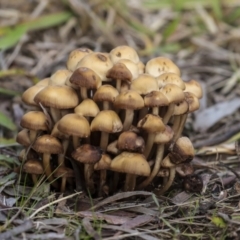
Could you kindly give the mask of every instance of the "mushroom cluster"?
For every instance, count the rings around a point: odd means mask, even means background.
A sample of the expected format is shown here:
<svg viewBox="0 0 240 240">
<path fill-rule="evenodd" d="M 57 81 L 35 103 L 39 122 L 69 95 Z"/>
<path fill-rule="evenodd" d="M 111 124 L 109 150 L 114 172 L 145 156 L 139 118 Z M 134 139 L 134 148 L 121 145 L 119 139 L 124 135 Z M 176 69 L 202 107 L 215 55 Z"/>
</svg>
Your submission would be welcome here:
<svg viewBox="0 0 240 240">
<path fill-rule="evenodd" d="M 20 154 L 24 160 L 22 170 L 32 175 L 33 183 L 37 182 L 37 175 L 44 174 L 53 187 L 64 192 L 67 186 L 76 183 L 77 176 L 81 181 L 82 187 L 97 197 L 112 194 L 120 190 L 131 191 L 161 184 L 159 191 L 162 195 L 171 185 L 177 172 L 181 175 L 187 174 L 185 169 L 189 169 L 189 163 L 193 158 L 194 150 L 190 140 L 186 137 L 181 136 L 187 115 L 198 109 L 202 91 L 200 84 L 196 80 L 182 81 L 180 69 L 169 59 L 164 57 L 157 57 L 150 60 L 145 64 L 140 61 L 137 53 L 133 48 L 126 46 L 120 46 L 115 48 L 109 53 L 94 52 L 86 48 L 80 48 L 71 52 L 67 60 L 66 69 L 60 69 L 48 78 L 42 80 L 25 91 L 22 96 L 22 101 L 32 108 L 22 118 L 20 123 L 23 129 L 17 134 L 17 142 L 25 147 Z"/>
</svg>

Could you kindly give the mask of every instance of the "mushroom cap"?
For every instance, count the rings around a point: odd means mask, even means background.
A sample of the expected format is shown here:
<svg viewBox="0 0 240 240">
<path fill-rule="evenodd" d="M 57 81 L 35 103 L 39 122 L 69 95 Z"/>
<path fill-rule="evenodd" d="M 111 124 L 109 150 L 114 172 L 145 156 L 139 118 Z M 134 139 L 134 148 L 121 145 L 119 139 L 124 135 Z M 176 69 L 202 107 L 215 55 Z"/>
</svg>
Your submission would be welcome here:
<svg viewBox="0 0 240 240">
<path fill-rule="evenodd" d="M 115 99 L 119 94 L 118 90 L 112 86 L 107 84 L 106 85 L 102 85 L 102 86 L 98 88 L 93 97 L 93 99 L 95 102 L 99 102 L 106 101 L 114 103 Z"/>
<path fill-rule="evenodd" d="M 130 109 L 135 110 L 140 109 L 144 107 L 144 101 L 140 94 L 135 91 L 131 90 L 129 90 L 124 92 L 123 92 L 119 94 L 116 98 L 114 103 L 115 107 L 122 109 Z"/>
<path fill-rule="evenodd" d="M 134 79 L 131 85 L 131 89 L 137 92 L 141 95 L 145 95 L 155 90 L 158 90 L 158 84 L 156 79 L 150 75 L 148 74 L 141 74 L 136 78 Z"/>
<path fill-rule="evenodd" d="M 85 88 L 90 89 L 96 89 L 100 87 L 102 83 L 101 80 L 101 79 L 96 72 L 95 73 L 92 69 L 85 67 L 79 67 L 73 72 L 69 80 L 70 82 L 76 86 Z"/>
<path fill-rule="evenodd" d="M 75 113 L 71 113 L 73 114 L 68 114 L 61 118 L 58 123 L 58 130 L 65 134 L 73 136 L 77 136 L 81 138 L 88 138 L 86 137 L 90 136 L 90 128 L 89 123 L 86 118 Z"/>
<path fill-rule="evenodd" d="M 92 53 L 92 50 L 91 50 L 87 48 L 81 47 L 83 48 L 74 49 L 76 50 L 71 51 L 68 57 L 67 63 L 66 63 L 68 70 L 73 71 L 75 70 L 78 63 L 81 59 L 90 53 Z"/>
<path fill-rule="evenodd" d="M 38 154 L 32 149 L 31 149 L 26 148 L 22 149 L 18 155 L 18 159 L 21 163 L 24 160 L 37 159 L 39 158 Z"/>
<path fill-rule="evenodd" d="M 42 90 L 35 96 L 34 100 L 37 104 L 42 103 L 44 106 L 49 107 L 60 109 L 66 109 L 73 108 L 78 105 L 79 100 L 78 97 L 77 92 L 76 94 L 75 90 L 68 86 L 57 85 L 51 86 L 49 85 Z"/>
<path fill-rule="evenodd" d="M 97 162 L 94 164 L 94 170 L 102 170 L 109 169 L 111 164 L 112 160 L 108 154 L 102 154 L 101 159 Z"/>
<path fill-rule="evenodd" d="M 180 102 L 175 104 L 174 108 L 174 112 L 173 115 L 180 115 L 184 114 L 188 112 L 189 106 L 186 100 L 184 98 L 184 100 Z"/>
<path fill-rule="evenodd" d="M 144 96 L 144 102 L 146 107 L 155 107 L 168 106 L 169 104 L 169 102 L 167 98 L 162 92 L 158 91 L 153 91 Z"/>
<path fill-rule="evenodd" d="M 165 125 L 165 131 L 156 133 L 154 141 L 157 144 L 164 144 L 170 142 L 173 137 L 174 133 L 171 127 L 167 125 Z"/>
<path fill-rule="evenodd" d="M 110 51 L 110 57 L 113 63 L 117 63 L 119 60 L 124 59 L 128 59 L 135 63 L 136 65 L 139 61 L 139 58 L 137 52 L 132 48 L 128 46 L 124 45 L 122 46 L 120 46 L 116 47 Z"/>
<path fill-rule="evenodd" d="M 113 65 L 112 61 L 110 59 L 109 54 L 96 52 L 94 52 L 89 54 L 88 54 L 79 61 L 76 67 L 76 68 L 83 67 L 89 68 L 91 69 L 98 74 L 102 81 L 108 81 L 108 79 L 106 77 L 106 75 L 109 69 L 111 69 Z"/>
<path fill-rule="evenodd" d="M 46 115 L 43 112 L 39 111 L 30 111 L 23 115 L 23 116 L 21 120 L 20 125 L 24 128 L 26 128 L 32 130 L 41 130 L 46 131 L 48 130 L 47 119 Z"/>
<path fill-rule="evenodd" d="M 112 68 L 107 72 L 107 78 L 118 80 L 129 82 L 131 82 L 131 81 L 133 77 L 131 72 L 126 66 L 124 63 L 119 63 L 114 64 Z"/>
<path fill-rule="evenodd" d="M 64 177 L 68 178 L 72 177 L 71 178 L 75 177 L 75 175 L 73 169 L 66 167 L 62 166 L 58 166 L 60 167 L 56 167 L 58 168 L 55 170 L 53 175 L 58 178 L 59 177 Z"/>
<path fill-rule="evenodd" d="M 69 135 L 66 134 L 60 131 L 58 128 L 59 121 L 57 122 L 56 122 L 51 132 L 51 135 L 54 137 L 61 139 L 69 139 Z"/>
<path fill-rule="evenodd" d="M 147 114 L 145 117 L 138 122 L 137 127 L 141 128 L 147 132 L 149 133 L 162 132 L 164 131 L 166 127 L 165 126 L 160 116 L 152 114 Z"/>
<path fill-rule="evenodd" d="M 118 140 L 116 140 L 112 142 L 107 146 L 107 150 L 106 151 L 114 155 L 118 155 L 120 151 L 119 150 L 117 147 L 117 144 Z"/>
<path fill-rule="evenodd" d="M 169 59 L 165 57 L 157 57 L 148 61 L 145 68 L 145 72 L 155 77 L 157 77 L 162 74 L 171 72 L 176 74 L 180 76 L 181 74 L 180 69 Z"/>
<path fill-rule="evenodd" d="M 58 154 L 63 153 L 63 148 L 61 142 L 56 138 L 48 134 L 46 134 L 37 138 L 32 147 L 36 152 L 43 153 L 54 154 Z"/>
<path fill-rule="evenodd" d="M 111 164 L 110 169 L 117 172 L 121 172 L 131 174 L 143 176 L 149 176 L 151 171 L 150 168 L 150 167 L 146 159 L 143 154 L 137 153 L 123 152 L 117 156 L 112 160 Z"/>
<path fill-rule="evenodd" d="M 37 85 L 39 84 L 35 85 L 29 88 L 25 91 L 24 92 L 21 97 L 23 102 L 28 105 L 34 106 L 38 106 L 38 105 L 34 100 L 34 98 L 38 93 L 39 92 L 46 87 L 43 85 Z"/>
<path fill-rule="evenodd" d="M 189 138 L 185 137 L 180 137 L 173 145 L 169 151 L 170 151 L 169 155 L 171 162 L 173 162 L 175 164 L 179 164 L 185 162 L 189 162 L 193 159 L 194 155 L 194 148 Z"/>
<path fill-rule="evenodd" d="M 50 78 L 46 78 L 39 81 L 39 82 L 35 84 L 35 86 L 38 85 L 44 86 L 45 87 L 49 85 Z"/>
<path fill-rule="evenodd" d="M 185 97 L 183 92 L 181 88 L 176 85 L 172 84 L 168 84 L 166 85 L 160 89 L 160 93 L 161 92 L 165 95 L 169 102 L 170 103 L 177 103 L 183 101 Z"/>
<path fill-rule="evenodd" d="M 199 82 L 195 80 L 191 79 L 193 80 L 187 81 L 185 81 L 185 85 L 186 87 L 184 91 L 186 92 L 190 92 L 194 94 L 198 99 L 202 98 L 203 95 L 202 88 Z"/>
<path fill-rule="evenodd" d="M 30 146 L 31 143 L 29 137 L 29 130 L 27 129 L 21 129 L 23 130 L 19 131 L 16 137 L 16 142 L 17 142 L 22 145 L 26 147 Z"/>
<path fill-rule="evenodd" d="M 168 168 L 176 167 L 176 164 L 171 161 L 169 155 L 169 153 L 161 162 L 161 167 Z"/>
<path fill-rule="evenodd" d="M 81 115 L 85 117 L 95 117 L 99 112 L 100 111 L 99 108 L 95 102 L 91 99 L 84 99 L 76 108 L 75 106 L 74 112 L 79 115 Z"/>
<path fill-rule="evenodd" d="M 199 109 L 200 106 L 199 99 L 195 96 L 196 95 L 190 92 L 184 92 L 186 102 L 188 103 L 188 112 L 190 113 L 195 111 Z"/>
<path fill-rule="evenodd" d="M 117 143 L 117 147 L 119 150 L 126 151 L 143 153 L 145 147 L 145 143 L 144 139 L 140 136 L 139 136 L 135 133 L 130 131 L 126 131 L 122 133 L 121 133 L 119 137 L 118 138 Z"/>
<path fill-rule="evenodd" d="M 34 174 L 39 175 L 44 173 L 44 171 L 42 163 L 40 161 L 32 159 L 28 160 L 28 161 L 24 163 L 23 167 L 23 171 L 30 174 Z"/>
<path fill-rule="evenodd" d="M 57 70 L 54 74 L 52 74 L 49 81 L 49 85 L 65 85 L 65 84 L 67 80 L 70 76 L 72 73 L 72 72 L 66 69 L 61 69 Z"/>
<path fill-rule="evenodd" d="M 100 160 L 102 155 L 101 149 L 95 146 L 88 144 L 84 144 L 74 150 L 71 155 L 72 155 L 73 158 L 78 161 L 85 164 L 94 164 Z"/>
<path fill-rule="evenodd" d="M 145 64 L 143 62 L 139 61 L 137 64 L 139 74 L 141 74 L 145 73 Z"/>
<path fill-rule="evenodd" d="M 181 88 L 183 91 L 185 88 L 185 84 L 183 80 L 182 80 L 180 76 L 174 73 L 168 72 L 169 73 L 164 73 L 160 75 L 157 77 L 156 78 L 156 79 L 158 83 L 159 88 L 160 88 L 166 85 L 167 84 L 174 84 Z"/>
<path fill-rule="evenodd" d="M 96 117 L 95 117 L 91 123 L 91 131 L 99 131 L 109 133 L 114 133 L 119 132 L 122 130 L 123 126 L 121 121 L 118 115 L 114 111 L 110 110 L 102 110 L 104 111 L 100 111 Z"/>
</svg>

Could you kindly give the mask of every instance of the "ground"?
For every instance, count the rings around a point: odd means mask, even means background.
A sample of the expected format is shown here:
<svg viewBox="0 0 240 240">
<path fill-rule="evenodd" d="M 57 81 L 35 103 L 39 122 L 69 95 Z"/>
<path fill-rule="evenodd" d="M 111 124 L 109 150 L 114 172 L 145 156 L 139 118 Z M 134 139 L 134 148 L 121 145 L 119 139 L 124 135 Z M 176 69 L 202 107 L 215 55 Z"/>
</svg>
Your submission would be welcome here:
<svg viewBox="0 0 240 240">
<path fill-rule="evenodd" d="M 0 156 L 1 160 L 0 171 L 0 232 L 0 239 L 79 239 L 175 239 L 239 239 L 239 227 L 240 223 L 239 206 L 240 187 L 239 176 L 239 123 L 240 89 L 239 85 L 240 73 L 240 27 L 240 4 L 238 0 L 225 1 L 221 0 L 207 1 L 203 0 L 165 1 L 152 0 L 108 1 L 95 1 L 59 0 L 45 1 L 9 0 L 0 2 Z M 19 123 L 27 108 L 21 101 L 21 93 L 39 80 L 49 76 L 58 69 L 64 68 L 68 55 L 73 49 L 84 46 L 97 51 L 106 52 L 119 45 L 128 44 L 136 49 L 145 64 L 152 57 L 162 55 L 170 58 L 180 67 L 183 80 L 197 79 L 201 84 L 204 92 L 199 111 L 189 116 L 183 133 L 191 139 L 195 148 L 196 155 L 192 163 L 195 169 L 195 177 L 201 179 L 203 186 L 198 192 L 185 191 L 186 182 L 195 180 L 177 178 L 169 191 L 162 196 L 156 197 L 152 192 L 142 191 L 119 193 L 104 199 L 90 199 L 81 192 L 63 195 L 49 191 L 49 184 L 42 184 L 33 188 L 19 184 L 14 170 L 19 164 L 17 156 L 21 148 L 15 141 L 15 136 L 20 128 Z"/>
</svg>

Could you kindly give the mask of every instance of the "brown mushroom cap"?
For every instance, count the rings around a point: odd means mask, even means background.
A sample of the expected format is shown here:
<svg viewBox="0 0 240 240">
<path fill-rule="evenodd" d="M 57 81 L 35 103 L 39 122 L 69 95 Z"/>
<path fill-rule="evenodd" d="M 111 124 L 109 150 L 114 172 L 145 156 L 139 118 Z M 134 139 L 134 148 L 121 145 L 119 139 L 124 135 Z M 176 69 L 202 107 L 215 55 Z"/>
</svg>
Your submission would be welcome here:
<svg viewBox="0 0 240 240">
<path fill-rule="evenodd" d="M 93 70 L 100 77 L 102 81 L 108 81 L 108 79 L 106 77 L 108 70 L 112 68 L 113 64 L 108 54 L 96 52 L 94 52 L 87 55 L 79 61 L 79 62 L 76 67 L 76 68 L 83 67 L 89 68 Z"/>
<path fill-rule="evenodd" d="M 111 164 L 112 160 L 108 154 L 102 154 L 101 159 L 97 162 L 94 164 L 94 170 L 105 170 L 109 169 Z"/>
<path fill-rule="evenodd" d="M 47 122 L 47 118 L 45 114 L 43 112 L 39 111 L 30 111 L 23 115 L 23 116 L 21 120 L 20 125 L 24 128 L 26 128 L 32 130 L 40 130 L 47 131 L 48 129 Z"/>
<path fill-rule="evenodd" d="M 170 73 L 168 72 L 174 73 L 180 76 L 181 74 L 180 70 L 170 59 L 163 57 L 157 57 L 152 59 L 147 62 L 145 70 L 146 72 L 147 73 L 155 77 L 157 77 L 162 74 L 165 73 Z"/>
<path fill-rule="evenodd" d="M 81 59 L 90 53 L 92 53 L 92 50 L 91 50 L 87 48 L 79 48 L 74 50 L 69 54 L 67 62 L 67 65 L 66 63 L 68 70 L 73 71 L 75 70 L 78 63 Z"/>
<path fill-rule="evenodd" d="M 117 172 L 121 172 L 131 174 L 143 176 L 149 176 L 150 174 L 150 167 L 147 161 L 144 156 L 144 155 L 137 153 L 123 152 L 117 156 L 112 160 L 111 164 L 110 169 Z"/>
<path fill-rule="evenodd" d="M 107 84 L 106 85 L 102 85 L 102 86 L 98 88 L 93 97 L 93 100 L 96 102 L 101 102 L 106 101 L 114 103 L 115 99 L 119 94 L 118 90 L 112 86 Z"/>
<path fill-rule="evenodd" d="M 78 96 L 75 91 L 75 90 L 70 87 L 66 86 L 63 86 L 56 85 L 52 86 L 48 86 L 46 87 L 42 90 L 35 96 L 34 100 L 37 104 L 41 103 L 45 106 L 54 108 L 59 109 L 68 109 L 73 108 L 77 106 L 79 101 Z"/>
<path fill-rule="evenodd" d="M 54 177 L 59 178 L 57 177 L 62 177 L 71 178 L 75 177 L 74 171 L 70 168 L 62 166 L 59 166 L 54 172 Z"/>
<path fill-rule="evenodd" d="M 50 135 L 46 134 L 37 138 L 32 147 L 35 151 L 41 153 L 58 154 L 63 153 L 63 148 L 61 142 L 56 138 Z"/>
<path fill-rule="evenodd" d="M 145 147 L 145 143 L 144 139 L 140 136 L 139 137 L 136 133 L 129 131 L 124 131 L 126 132 L 121 133 L 117 141 L 117 147 L 119 150 L 126 151 L 143 153 Z"/>
<path fill-rule="evenodd" d="M 184 81 L 180 78 L 180 76 L 174 73 L 168 72 L 169 73 L 164 73 L 160 75 L 157 77 L 156 78 L 156 79 L 158 83 L 159 88 L 160 88 L 168 84 L 174 84 L 181 88 L 183 90 L 185 89 L 185 85 Z"/>
<path fill-rule="evenodd" d="M 135 63 L 136 65 L 139 61 L 139 58 L 137 52 L 132 48 L 128 46 L 124 45 L 123 46 L 119 46 L 115 48 L 110 51 L 110 57 L 113 63 L 117 63 L 119 60 L 124 59 L 128 59 Z"/>
<path fill-rule="evenodd" d="M 95 117 L 99 112 L 100 111 L 96 103 L 91 99 L 87 98 L 88 99 L 84 99 L 76 108 L 75 106 L 74 112 L 79 115 L 81 115 L 85 117 Z"/>
<path fill-rule="evenodd" d="M 35 85 L 31 87 L 26 90 L 22 95 L 22 100 L 25 104 L 33 106 L 37 106 L 38 105 L 34 100 L 34 98 L 38 93 L 39 92 L 46 87 L 43 85 Z"/>
<path fill-rule="evenodd" d="M 145 94 L 144 100 L 145 106 L 149 107 L 153 107 L 168 106 L 169 104 L 169 102 L 167 98 L 162 92 L 158 91 L 153 91 L 151 92 L 146 95 Z"/>
<path fill-rule="evenodd" d="M 31 159 L 24 163 L 23 167 L 23 171 L 30 174 L 34 174 L 39 175 L 44 173 L 43 167 L 41 162 L 40 161 Z"/>
<path fill-rule="evenodd" d="M 94 164 L 100 160 L 102 155 L 100 148 L 98 148 L 92 145 L 88 144 L 84 144 L 74 150 L 71 155 L 72 155 L 73 158 L 78 161 L 85 164 Z"/>
<path fill-rule="evenodd" d="M 150 75 L 148 74 L 141 74 L 136 78 L 134 79 L 131 85 L 131 89 L 136 91 L 137 92 L 141 95 L 145 95 L 155 90 L 158 90 L 158 84 L 156 79 Z"/>
<path fill-rule="evenodd" d="M 82 138 L 87 138 L 90 134 L 90 127 L 88 122 L 86 118 L 77 114 L 73 113 L 74 114 L 68 114 L 61 118 L 61 119 L 58 124 L 58 130 L 68 135 L 81 137 Z"/>
<path fill-rule="evenodd" d="M 22 145 L 26 147 L 30 146 L 31 143 L 29 137 L 29 131 L 28 129 L 24 129 L 19 132 L 18 133 L 16 138 L 16 142 L 17 142 Z"/>
<path fill-rule="evenodd" d="M 173 137 L 174 133 L 175 132 L 173 132 L 171 127 L 167 125 L 165 125 L 165 130 L 163 132 L 159 132 L 155 135 L 155 139 L 154 142 L 158 144 L 164 144 L 170 142 Z"/>
<path fill-rule="evenodd" d="M 104 111 L 100 111 L 96 117 L 95 117 L 91 123 L 91 131 L 99 131 L 109 133 L 113 133 L 120 132 L 122 129 L 122 123 L 118 115 L 114 111 L 110 110 L 102 110 Z"/>
<path fill-rule="evenodd" d="M 198 99 L 202 98 L 203 94 L 201 85 L 200 84 L 200 83 L 195 80 L 191 80 L 186 82 L 185 81 L 185 85 L 186 87 L 184 91 L 186 92 L 190 92 L 194 94 Z"/>
<path fill-rule="evenodd" d="M 60 131 L 59 132 L 58 126 L 59 122 L 60 121 L 56 122 L 51 132 L 51 135 L 54 137 L 61 139 L 68 139 L 69 137 L 70 136 L 66 134 Z"/>
<path fill-rule="evenodd" d="M 181 88 L 176 85 L 172 84 L 168 84 L 166 85 L 160 89 L 160 93 L 161 92 L 165 95 L 169 102 L 170 103 L 177 103 L 183 101 L 185 97 L 183 92 Z"/>
</svg>

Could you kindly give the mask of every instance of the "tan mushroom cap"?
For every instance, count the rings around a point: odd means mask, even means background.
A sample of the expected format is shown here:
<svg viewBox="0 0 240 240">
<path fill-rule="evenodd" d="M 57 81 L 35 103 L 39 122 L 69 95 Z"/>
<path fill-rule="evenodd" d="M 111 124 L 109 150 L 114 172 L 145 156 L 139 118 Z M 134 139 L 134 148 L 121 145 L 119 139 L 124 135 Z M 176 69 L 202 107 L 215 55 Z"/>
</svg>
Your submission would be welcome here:
<svg viewBox="0 0 240 240">
<path fill-rule="evenodd" d="M 157 57 L 148 61 L 145 68 L 145 72 L 155 77 L 157 77 L 162 74 L 165 73 L 170 73 L 168 72 L 174 73 L 180 76 L 181 74 L 180 69 L 169 59 L 165 57 Z"/>
<path fill-rule="evenodd" d="M 44 171 L 42 163 L 39 161 L 37 160 L 31 159 L 27 161 L 23 166 L 23 171 L 30 174 L 34 174 L 39 175 L 44 173 Z"/>
<path fill-rule="evenodd" d="M 124 92 L 123 92 L 118 95 L 115 100 L 114 104 L 117 108 L 122 109 L 130 109 L 135 110 L 140 109 L 144 107 L 144 101 L 140 94 L 135 91 L 131 90 L 129 90 Z"/>
<path fill-rule="evenodd" d="M 16 142 L 17 142 L 22 145 L 26 147 L 30 146 L 31 143 L 29 137 L 29 131 L 28 129 L 24 129 L 19 132 L 18 133 L 16 137 Z"/>
<path fill-rule="evenodd" d="M 83 48 L 74 49 L 76 50 L 71 51 L 68 57 L 67 64 L 66 63 L 68 70 L 73 71 L 75 70 L 78 63 L 81 59 L 90 53 L 92 53 L 92 50 L 91 50 L 87 48 L 81 47 Z"/>
<path fill-rule="evenodd" d="M 59 120 L 58 127 L 59 131 L 60 131 L 68 135 L 75 136 L 77 136 L 81 138 L 87 138 L 90 134 L 90 127 L 88 122 L 86 118 L 77 114 L 73 113 L 72 114 L 68 114 L 63 117 Z"/>
<path fill-rule="evenodd" d="M 202 98 L 203 94 L 201 85 L 200 84 L 200 83 L 195 80 L 191 80 L 186 82 L 185 81 L 185 85 L 186 87 L 184 91 L 186 92 L 190 92 L 194 94 L 198 99 Z"/>
<path fill-rule="evenodd" d="M 156 78 L 156 79 L 158 83 L 159 88 L 160 88 L 166 85 L 167 84 L 174 84 L 181 88 L 183 90 L 185 89 L 185 85 L 184 81 L 180 78 L 180 76 L 174 73 L 168 72 L 169 73 L 164 73 L 160 75 L 157 77 Z"/>
<path fill-rule="evenodd" d="M 100 111 L 96 117 L 95 117 L 91 123 L 91 131 L 99 131 L 109 133 L 114 133 L 119 132 L 122 130 L 123 126 L 121 121 L 118 115 L 114 111 L 110 110 L 102 110 L 104 111 Z"/>
<path fill-rule="evenodd" d="M 161 92 L 165 95 L 169 102 L 170 103 L 177 103 L 183 101 L 185 98 L 185 96 L 182 89 L 176 85 L 172 84 L 168 84 L 166 85 L 160 89 L 160 93 Z"/>
<path fill-rule="evenodd" d="M 145 73 L 145 64 L 143 62 L 139 61 L 137 64 L 139 74 L 141 74 Z"/>
<path fill-rule="evenodd" d="M 136 78 L 134 79 L 131 85 L 131 89 L 137 92 L 141 95 L 145 95 L 153 91 L 158 90 L 158 84 L 156 79 L 150 75 L 148 74 L 141 74 Z"/>
<path fill-rule="evenodd" d="M 94 164 L 94 170 L 105 170 L 109 169 L 111 164 L 112 160 L 108 154 L 102 154 L 101 159 L 97 162 Z"/>
<path fill-rule="evenodd" d="M 162 121 L 161 117 L 157 116 L 159 115 L 147 114 L 145 117 L 138 122 L 137 127 L 141 128 L 145 131 L 149 133 L 162 132 L 164 131 L 166 127 Z"/>
<path fill-rule="evenodd" d="M 183 162 L 189 162 L 193 159 L 194 155 L 194 148 L 189 138 L 185 137 L 181 137 L 177 139 L 177 140 L 170 151 L 169 156 L 170 160 L 175 164 L 179 164 Z"/>
<path fill-rule="evenodd" d="M 186 100 L 184 98 L 184 100 L 180 102 L 175 104 L 174 109 L 173 115 L 181 115 L 187 113 L 189 109 L 189 106 Z"/>
<path fill-rule="evenodd" d="M 168 106 L 169 104 L 169 102 L 167 98 L 162 92 L 158 91 L 153 91 L 151 92 L 146 95 L 145 94 L 144 100 L 145 106 L 149 107 L 153 107 Z"/>
<path fill-rule="evenodd" d="M 34 100 L 34 98 L 38 93 L 39 92 L 46 87 L 43 85 L 35 85 L 29 88 L 25 91 L 24 92 L 22 95 L 22 100 L 25 104 L 33 106 L 38 106 L 38 105 Z"/>
<path fill-rule="evenodd" d="M 41 103 L 45 106 L 54 108 L 59 109 L 68 109 L 73 108 L 77 106 L 79 101 L 78 96 L 74 89 L 70 88 L 72 87 L 55 85 L 53 86 L 48 86 L 46 87 L 42 90 L 35 96 L 34 100 L 37 104 Z"/>
<path fill-rule="evenodd" d="M 117 144 L 117 148 L 122 151 L 126 151 L 143 153 L 145 147 L 145 143 L 144 139 L 140 136 L 139 136 L 135 133 L 130 131 L 126 131 L 122 133 L 121 133 L 119 137 L 118 136 Z"/>
<path fill-rule="evenodd" d="M 76 107 L 75 106 L 74 112 L 79 115 L 81 115 L 85 117 L 94 117 L 100 112 L 99 108 L 95 102 L 91 99 L 87 99 L 89 98 L 85 99 Z"/>
<path fill-rule="evenodd" d="M 61 166 L 60 166 L 55 170 L 53 175 L 58 178 L 59 177 L 74 178 L 75 176 L 73 169 L 67 167 Z"/>
<path fill-rule="evenodd" d="M 24 128 L 26 128 L 32 130 L 41 130 L 45 131 L 48 130 L 47 119 L 46 115 L 43 112 L 39 111 L 30 111 L 23 115 L 23 116 L 21 120 L 20 125 Z"/>
<path fill-rule="evenodd" d="M 61 139 L 68 139 L 69 137 L 69 135 L 62 133 L 64 132 L 59 131 L 58 126 L 59 122 L 60 121 L 56 122 L 51 132 L 51 135 L 54 137 Z"/>
<path fill-rule="evenodd" d="M 136 77 L 140 74 L 139 73 L 137 64 L 132 61 L 128 59 L 122 59 L 120 60 L 116 63 L 120 63 L 125 65 L 126 67 L 131 73 L 133 79 L 138 78 Z"/>
<path fill-rule="evenodd" d="M 69 77 L 71 76 L 72 72 L 66 69 L 61 69 L 57 70 L 54 74 L 52 74 L 49 81 L 49 85 L 65 85 L 66 82 Z"/>
<path fill-rule="evenodd" d="M 45 87 L 49 85 L 49 82 L 50 78 L 46 78 L 39 81 L 39 82 L 35 84 L 35 86 L 38 85 L 44 86 Z"/>
<path fill-rule="evenodd" d="M 63 153 L 63 148 L 61 142 L 56 138 L 50 135 L 46 134 L 37 138 L 32 147 L 36 152 L 43 153 L 54 154 L 58 154 Z"/>
<path fill-rule="evenodd" d="M 117 156 L 112 160 L 110 169 L 113 171 L 120 172 L 137 175 L 144 176 L 149 176 L 151 171 L 148 163 L 144 156 L 144 155 L 137 153 L 123 152 Z"/>
<path fill-rule="evenodd" d="M 118 90 L 112 86 L 107 84 L 106 85 L 102 85 L 102 86 L 98 88 L 93 97 L 93 100 L 96 102 L 101 102 L 106 101 L 114 103 L 115 99 L 119 94 Z"/>
<path fill-rule="evenodd" d="M 109 54 L 96 52 L 94 52 L 87 55 L 79 61 L 76 68 L 83 67 L 89 68 L 91 69 L 99 75 L 102 81 L 108 81 L 108 79 L 106 77 L 107 72 L 112 68 L 113 64 L 111 60 L 110 59 Z"/>
<path fill-rule="evenodd" d="M 128 46 L 124 45 L 123 46 L 119 46 L 115 48 L 110 51 L 110 57 L 113 63 L 117 63 L 118 61 L 122 59 L 126 59 L 130 60 L 136 64 L 139 62 L 139 58 L 137 52 L 132 48 Z"/>
<path fill-rule="evenodd" d="M 100 87 L 102 83 L 101 79 L 95 71 L 89 68 L 85 67 L 79 67 L 74 71 L 69 80 L 71 83 L 79 87 L 81 87 L 89 89 L 96 89 Z"/>
<path fill-rule="evenodd" d="M 102 155 L 101 152 L 100 148 L 97 147 L 89 144 L 84 144 L 74 150 L 71 155 L 72 155 L 73 158 L 78 161 L 85 164 L 94 164 L 100 160 Z"/>
<path fill-rule="evenodd" d="M 199 100 L 195 95 L 195 94 L 188 92 L 184 92 L 185 98 L 185 100 L 188 104 L 188 110 L 189 114 L 191 112 L 193 112 L 199 109 L 200 105 Z"/>
<path fill-rule="evenodd" d="M 173 137 L 174 133 L 171 127 L 167 125 L 165 125 L 165 130 L 162 132 L 158 132 L 155 136 L 154 142 L 157 144 L 164 144 L 170 142 Z"/>
</svg>

